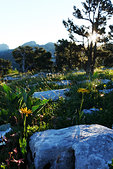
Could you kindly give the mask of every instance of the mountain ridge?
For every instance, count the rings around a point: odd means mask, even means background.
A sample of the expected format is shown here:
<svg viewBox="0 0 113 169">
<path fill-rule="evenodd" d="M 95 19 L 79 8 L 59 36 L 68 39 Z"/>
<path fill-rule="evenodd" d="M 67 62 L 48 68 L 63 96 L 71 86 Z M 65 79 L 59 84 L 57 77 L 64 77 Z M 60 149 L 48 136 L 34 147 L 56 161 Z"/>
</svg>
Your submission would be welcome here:
<svg viewBox="0 0 113 169">
<path fill-rule="evenodd" d="M 0 58 L 7 60 L 9 60 L 12 64 L 13 68 L 18 68 L 19 65 L 16 63 L 14 58 L 12 54 L 12 51 L 15 49 L 9 49 L 8 45 L 6 44 L 0 44 Z M 31 41 L 27 42 L 20 46 L 27 46 L 36 47 L 40 47 L 44 48 L 44 49 L 52 54 L 52 57 L 54 57 L 55 49 L 54 43 L 53 42 L 49 42 L 43 45 L 36 44 L 36 42 L 34 41 Z"/>
<path fill-rule="evenodd" d="M 38 44 L 34 41 L 30 41 L 25 43 L 21 46 L 26 46 L 37 47 L 41 47 L 45 49 L 47 51 L 52 53 L 52 55 L 54 55 L 55 49 L 54 43 L 53 42 L 49 42 L 45 44 L 39 45 L 41 44 Z"/>
</svg>

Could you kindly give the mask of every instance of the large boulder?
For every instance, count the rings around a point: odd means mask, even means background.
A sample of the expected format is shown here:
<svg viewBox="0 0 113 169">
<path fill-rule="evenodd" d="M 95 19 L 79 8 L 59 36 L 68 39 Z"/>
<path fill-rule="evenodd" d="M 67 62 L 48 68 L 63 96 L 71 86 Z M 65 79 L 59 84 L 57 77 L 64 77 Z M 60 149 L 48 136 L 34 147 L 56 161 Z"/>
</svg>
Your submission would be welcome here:
<svg viewBox="0 0 113 169">
<path fill-rule="evenodd" d="M 53 129 L 41 132 L 38 132 L 32 135 L 29 143 L 33 158 L 34 158 L 34 164 L 36 169 L 57 169 L 55 168 L 62 169 L 108 169 L 108 163 L 112 160 L 113 156 L 113 130 L 103 126 L 94 124 L 96 125 L 84 125 L 74 126 L 57 130 L 53 130 Z"/>
</svg>

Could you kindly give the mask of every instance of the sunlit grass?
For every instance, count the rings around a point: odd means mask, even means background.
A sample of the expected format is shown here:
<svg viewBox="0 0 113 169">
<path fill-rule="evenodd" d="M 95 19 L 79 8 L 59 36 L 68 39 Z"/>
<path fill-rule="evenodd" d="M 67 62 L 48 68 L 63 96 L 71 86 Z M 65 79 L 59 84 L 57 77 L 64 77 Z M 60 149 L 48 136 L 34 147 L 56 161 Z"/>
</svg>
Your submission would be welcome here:
<svg viewBox="0 0 113 169">
<path fill-rule="evenodd" d="M 50 75 L 46 77 L 35 77 L 31 78 L 33 74 L 31 71 L 25 74 L 18 74 L 17 76 L 22 78 L 14 81 L 9 81 L 5 82 L 9 88 L 5 87 L 10 91 L 4 93 L 3 86 L 5 81 L 1 81 L 0 90 L 0 124 L 2 124 L 10 122 L 13 128 L 12 135 L 16 133 L 14 137 L 16 141 L 11 145 L 12 151 L 8 149 L 4 150 L 5 153 L 4 158 L 0 156 L 1 159 L 0 164 L 2 163 L 6 164 L 4 159 L 9 158 L 8 152 L 13 152 L 13 149 L 17 147 L 17 150 L 20 151 L 18 147 L 19 145 L 18 141 L 23 130 L 22 125 L 23 127 L 23 121 L 20 116 L 19 110 L 24 111 L 22 112 L 26 113 L 32 114 L 27 117 L 26 128 L 26 133 L 28 137 L 32 135 L 35 131 L 40 131 L 52 128 L 53 129 L 62 128 L 78 124 L 78 123 L 83 124 L 99 124 L 104 125 L 111 128 L 112 126 L 113 112 L 112 114 L 113 106 L 113 92 L 107 94 L 99 93 L 99 90 L 108 89 L 113 88 L 113 70 L 105 69 L 107 70 L 102 70 L 102 68 L 97 68 L 92 76 L 88 76 L 85 72 L 76 72 L 71 71 L 66 73 L 61 73 Z M 31 113 L 31 111 L 28 112 L 35 103 L 38 104 L 42 102 L 38 99 L 33 99 L 32 96 L 33 92 L 37 91 L 44 91 L 56 89 L 62 89 L 65 88 L 70 88 L 70 92 L 65 95 L 67 96 L 65 99 L 61 97 L 58 101 L 54 101 L 50 100 L 48 102 L 44 102 L 41 108 Z M 91 114 L 84 114 L 82 109 L 89 109 L 92 108 L 96 108 L 100 110 Z M 71 84 L 65 85 L 59 85 L 54 82 L 58 82 L 64 80 L 71 80 Z M 107 79 L 112 80 L 105 84 L 101 82 L 101 79 Z M 16 77 L 16 72 L 11 75 Z M 21 141 L 21 147 L 25 140 Z M 78 113 L 82 117 L 78 118 Z M 7 107 L 10 106 L 10 102 L 12 107 Z M 84 83 L 78 83 L 82 81 Z M 7 137 L 11 139 L 10 136 Z M 27 107 L 27 109 L 23 110 Z M 19 107 L 18 102 L 20 105 Z"/>
</svg>

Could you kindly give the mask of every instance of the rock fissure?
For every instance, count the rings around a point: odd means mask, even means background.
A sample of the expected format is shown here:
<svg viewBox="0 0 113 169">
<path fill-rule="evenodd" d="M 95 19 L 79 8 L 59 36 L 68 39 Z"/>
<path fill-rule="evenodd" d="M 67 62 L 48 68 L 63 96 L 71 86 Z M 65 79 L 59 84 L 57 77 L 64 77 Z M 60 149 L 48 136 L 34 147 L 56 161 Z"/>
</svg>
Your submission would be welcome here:
<svg viewBox="0 0 113 169">
<path fill-rule="evenodd" d="M 103 126 L 94 124 L 96 125 L 86 125 L 74 126 L 62 129 L 56 130 L 49 130 L 42 132 L 40 132 L 36 133 L 31 136 L 29 145 L 32 152 L 32 154 L 36 154 L 35 158 L 34 159 L 34 164 L 36 169 L 57 169 L 55 168 L 62 169 L 108 169 L 108 162 L 112 160 L 113 156 L 113 130 Z"/>
</svg>

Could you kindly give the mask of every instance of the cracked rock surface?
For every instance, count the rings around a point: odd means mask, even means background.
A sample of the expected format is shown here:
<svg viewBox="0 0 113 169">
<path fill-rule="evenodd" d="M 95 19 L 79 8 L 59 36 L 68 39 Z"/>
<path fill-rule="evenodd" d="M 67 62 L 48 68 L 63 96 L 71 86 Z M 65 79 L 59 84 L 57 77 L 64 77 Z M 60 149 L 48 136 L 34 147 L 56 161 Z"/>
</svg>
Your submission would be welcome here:
<svg viewBox="0 0 113 169">
<path fill-rule="evenodd" d="M 32 135 L 30 139 L 29 145 L 32 152 L 32 155 L 34 159 L 34 164 L 36 169 L 42 169 L 46 168 L 51 169 L 57 169 L 55 168 L 62 169 L 108 169 L 108 163 L 112 160 L 113 156 L 113 130 L 106 127 L 99 125 L 95 124 L 93 125 L 84 125 L 74 126 L 66 128 L 55 130 L 52 129 L 41 132 L 37 132 Z"/>
</svg>

